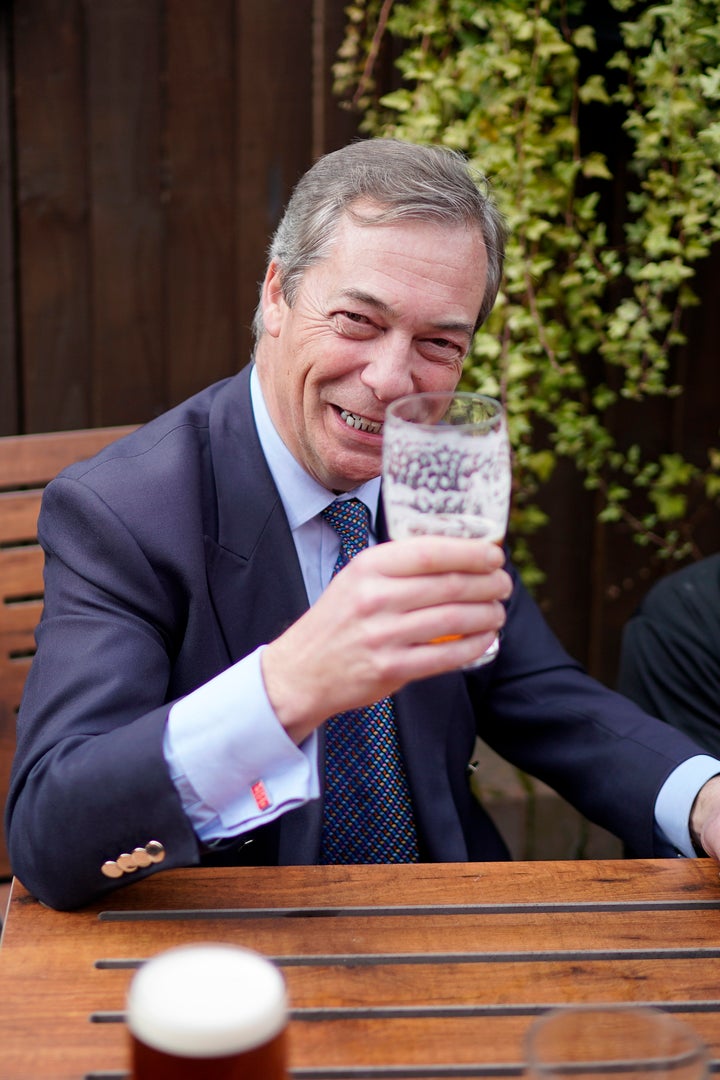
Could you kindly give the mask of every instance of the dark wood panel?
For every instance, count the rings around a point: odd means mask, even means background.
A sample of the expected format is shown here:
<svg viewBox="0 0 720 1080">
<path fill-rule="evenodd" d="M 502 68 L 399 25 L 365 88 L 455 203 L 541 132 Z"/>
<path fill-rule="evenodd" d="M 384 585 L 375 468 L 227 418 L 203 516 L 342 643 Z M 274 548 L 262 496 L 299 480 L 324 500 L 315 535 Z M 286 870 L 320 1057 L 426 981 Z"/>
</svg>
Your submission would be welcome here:
<svg viewBox="0 0 720 1080">
<path fill-rule="evenodd" d="M 14 149 L 12 139 L 12 110 L 11 106 L 12 88 L 10 7 L 2 4 L 0 10 L 0 389 L 0 435 L 15 434 L 20 428 L 20 404 L 18 374 L 19 352 L 16 336 L 15 297 L 14 285 L 16 272 L 15 259 L 14 201 L 13 178 Z"/>
<path fill-rule="evenodd" d="M 218 0 L 210 5 L 204 0 L 166 0 L 167 71 L 165 141 L 166 154 L 164 203 L 167 225 L 165 250 L 166 306 L 167 399 L 171 403 L 177 403 L 209 383 L 233 373 L 237 369 L 235 290 L 236 267 L 235 176 L 234 0 Z"/>
<path fill-rule="evenodd" d="M 14 36 L 19 267 L 19 292 L 24 393 L 23 430 L 38 431 L 87 425 L 90 421 L 90 356 L 87 299 L 89 273 L 85 232 L 86 216 L 84 97 L 81 10 L 77 0 L 28 0 L 15 6 Z"/>
<path fill-rule="evenodd" d="M 296 0 L 291 6 L 283 0 L 236 0 L 237 93 L 238 251 L 242 265 L 236 300 L 240 321 L 238 366 L 242 366 L 250 352 L 252 341 L 250 327 L 258 296 L 258 284 L 264 273 L 267 244 L 294 184 L 311 163 L 311 139 L 313 82 L 312 57 L 312 0 Z"/>
<path fill-rule="evenodd" d="M 361 117 L 356 113 L 343 107 L 334 93 L 334 78 L 333 67 L 337 59 L 338 51 L 344 39 L 347 24 L 346 5 L 335 0 L 314 0 L 313 11 L 314 41 L 313 46 L 314 85 L 313 89 L 312 154 L 313 160 L 327 152 L 342 147 L 358 135 L 358 127 Z"/>
<path fill-rule="evenodd" d="M 86 4 L 89 170 L 91 199 L 90 244 L 92 264 L 92 415 L 95 424 L 119 424 L 147 418 L 165 409 L 163 341 L 163 223 L 161 205 L 161 106 L 164 80 L 162 49 L 162 0 L 89 0 Z"/>
<path fill-rule="evenodd" d="M 12 92 L 0 98 L 0 136 L 19 149 L 17 200 L 13 206 L 9 170 L 0 174 L 12 224 L 15 206 L 19 221 L 19 274 L 2 276 L 3 332 L 0 375 L 8 392 L 0 419 L 6 430 L 52 430 L 146 419 L 246 362 L 250 343 L 249 327 L 264 266 L 267 241 L 294 182 L 319 152 L 354 135 L 357 119 L 342 111 L 330 95 L 332 63 L 346 20 L 343 0 L 272 0 L 220 0 L 210 6 L 197 0 L 31 0 L 9 6 L 16 66 L 17 130 L 13 129 Z M 21 387 L 10 380 L 21 371 L 27 398 L 21 418 L 11 420 L 23 403 Z M 4 265 L 11 266 L 12 238 L 3 227 Z M 12 334 L 12 311 L 21 303 L 21 334 Z"/>
</svg>

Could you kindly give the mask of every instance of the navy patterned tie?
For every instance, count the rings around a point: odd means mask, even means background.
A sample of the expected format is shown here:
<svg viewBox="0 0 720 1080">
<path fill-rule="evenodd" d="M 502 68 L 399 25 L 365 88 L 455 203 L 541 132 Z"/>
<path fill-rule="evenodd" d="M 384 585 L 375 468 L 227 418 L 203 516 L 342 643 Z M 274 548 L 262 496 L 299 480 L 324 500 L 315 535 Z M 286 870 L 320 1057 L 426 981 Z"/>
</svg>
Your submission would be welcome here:
<svg viewBox="0 0 720 1080">
<path fill-rule="evenodd" d="M 325 788 L 321 863 L 374 863 L 418 861 L 419 855 L 409 790 L 395 723 L 393 701 L 389 697 L 364 708 L 346 712 L 326 721 Z M 353 499 L 336 501 L 324 510 L 322 516 L 339 533 L 341 545 L 333 576 L 368 544 L 369 512 L 361 500 Z"/>
</svg>

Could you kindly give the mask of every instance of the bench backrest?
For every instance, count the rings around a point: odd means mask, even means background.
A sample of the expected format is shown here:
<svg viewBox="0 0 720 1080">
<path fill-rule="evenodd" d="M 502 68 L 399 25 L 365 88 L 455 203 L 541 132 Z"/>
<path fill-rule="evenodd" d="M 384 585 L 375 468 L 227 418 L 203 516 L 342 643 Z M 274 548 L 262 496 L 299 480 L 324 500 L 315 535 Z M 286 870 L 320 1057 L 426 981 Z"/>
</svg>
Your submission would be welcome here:
<svg viewBox="0 0 720 1080">
<path fill-rule="evenodd" d="M 134 427 L 112 427 L 53 433 L 0 437 L 0 809 L 5 807 L 15 739 L 16 718 L 26 676 L 35 650 L 34 631 L 42 610 L 43 596 L 43 555 L 36 539 L 36 527 L 43 487 L 62 469 L 73 462 L 90 457 L 105 446 L 131 431 Z M 3 831 L 0 825 L 0 878 L 9 876 L 11 872 Z"/>
</svg>

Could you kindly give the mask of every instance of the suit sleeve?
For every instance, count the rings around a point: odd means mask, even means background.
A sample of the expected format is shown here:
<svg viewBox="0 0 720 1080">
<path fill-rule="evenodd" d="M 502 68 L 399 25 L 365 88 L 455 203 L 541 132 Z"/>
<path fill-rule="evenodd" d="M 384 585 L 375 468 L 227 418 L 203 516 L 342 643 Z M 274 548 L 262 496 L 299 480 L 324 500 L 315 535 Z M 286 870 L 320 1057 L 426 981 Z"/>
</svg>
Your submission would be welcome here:
<svg viewBox="0 0 720 1080">
<path fill-rule="evenodd" d="M 638 611 L 629 621 L 624 630 L 618 684 L 620 690 L 641 706 L 672 726 L 685 731 L 708 751 L 716 755 L 720 754 L 720 556 L 715 555 L 670 574 L 651 589 Z"/>
<path fill-rule="evenodd" d="M 644 712 L 633 703 L 594 680 L 562 648 L 517 576 L 498 660 L 492 672 L 470 681 L 481 737 L 501 755 L 557 791 L 589 819 L 621 837 L 634 853 L 648 857 L 671 854 L 655 831 L 655 803 L 663 784 L 679 764 L 703 752 L 689 737 Z"/>
<path fill-rule="evenodd" d="M 171 683 L 172 658 L 178 647 L 176 628 L 183 623 L 182 590 L 172 588 L 114 512 L 87 485 L 61 478 L 46 489 L 38 532 L 45 554 L 45 610 L 36 634 L 37 653 L 29 674 L 18 722 L 18 740 L 6 816 L 10 854 L 14 872 L 39 899 L 56 908 L 73 908 L 118 885 L 168 866 L 192 865 L 199 860 L 198 844 L 166 767 L 162 746 L 167 713 L 175 690 Z M 139 868 L 120 882 L 104 876 L 102 865 L 153 841 L 162 846 L 163 862 Z"/>
</svg>

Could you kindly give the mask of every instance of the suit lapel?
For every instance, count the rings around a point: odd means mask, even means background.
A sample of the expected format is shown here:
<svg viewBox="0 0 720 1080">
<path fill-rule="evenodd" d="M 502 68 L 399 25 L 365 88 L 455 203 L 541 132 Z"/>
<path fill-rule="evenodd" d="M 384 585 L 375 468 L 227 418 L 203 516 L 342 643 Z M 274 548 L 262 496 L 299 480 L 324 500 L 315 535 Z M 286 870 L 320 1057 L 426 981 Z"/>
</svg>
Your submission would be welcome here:
<svg viewBox="0 0 720 1080">
<path fill-rule="evenodd" d="M 307 609 L 308 602 L 293 540 L 281 501 L 260 446 L 250 404 L 249 369 L 245 369 L 216 400 L 210 413 L 210 442 L 217 500 L 217 538 L 206 537 L 207 570 L 210 593 L 232 662 L 279 635 Z"/>
</svg>

